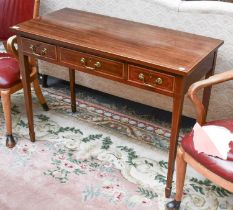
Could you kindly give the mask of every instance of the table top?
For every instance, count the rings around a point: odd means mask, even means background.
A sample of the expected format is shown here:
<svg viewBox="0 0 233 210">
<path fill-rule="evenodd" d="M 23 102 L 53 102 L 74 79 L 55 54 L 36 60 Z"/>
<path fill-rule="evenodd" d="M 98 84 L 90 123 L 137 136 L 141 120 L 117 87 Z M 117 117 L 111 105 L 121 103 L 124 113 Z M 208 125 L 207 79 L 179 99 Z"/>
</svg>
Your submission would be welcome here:
<svg viewBox="0 0 233 210">
<path fill-rule="evenodd" d="M 54 44 L 60 44 L 65 47 L 75 48 L 94 53 L 98 53 L 111 56 L 116 59 L 123 59 L 127 61 L 150 66 L 181 75 L 186 75 L 192 72 L 199 63 L 207 56 L 223 44 L 222 40 L 202 36 L 140 23 L 101 15 L 77 10 L 68 8 L 64 8 L 41 17 L 24 22 L 12 28 L 15 33 L 24 36 L 48 42 Z"/>
</svg>

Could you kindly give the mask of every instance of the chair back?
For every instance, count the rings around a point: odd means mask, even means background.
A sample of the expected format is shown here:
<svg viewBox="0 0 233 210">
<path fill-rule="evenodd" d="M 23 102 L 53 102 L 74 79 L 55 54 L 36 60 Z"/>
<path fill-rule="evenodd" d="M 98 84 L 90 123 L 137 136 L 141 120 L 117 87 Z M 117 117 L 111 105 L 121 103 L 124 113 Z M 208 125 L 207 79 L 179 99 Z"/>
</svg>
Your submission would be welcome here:
<svg viewBox="0 0 233 210">
<path fill-rule="evenodd" d="M 10 36 L 15 35 L 11 32 L 10 27 L 19 23 L 33 18 L 33 15 L 35 12 L 38 13 L 38 11 L 39 5 L 36 5 L 37 0 L 0 0 L 0 40 L 2 41 L 6 41 Z M 34 8 L 37 6 L 38 8 Z"/>
</svg>

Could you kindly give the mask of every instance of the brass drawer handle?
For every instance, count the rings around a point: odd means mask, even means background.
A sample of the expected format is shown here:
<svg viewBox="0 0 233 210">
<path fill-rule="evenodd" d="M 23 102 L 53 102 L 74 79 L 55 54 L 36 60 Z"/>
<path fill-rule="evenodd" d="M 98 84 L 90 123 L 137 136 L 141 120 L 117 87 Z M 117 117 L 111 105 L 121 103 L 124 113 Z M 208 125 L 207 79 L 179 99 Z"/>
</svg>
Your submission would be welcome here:
<svg viewBox="0 0 233 210">
<path fill-rule="evenodd" d="M 41 55 L 46 55 L 47 53 L 47 48 L 43 48 L 41 51 Z"/>
<path fill-rule="evenodd" d="M 34 54 L 36 51 L 37 46 L 36 46 L 32 44 L 31 44 L 29 48 L 31 49 Z"/>
<path fill-rule="evenodd" d="M 142 81 L 145 86 L 152 87 L 154 88 L 154 86 L 145 82 L 145 75 L 142 73 L 141 72 L 138 76 L 138 79 Z"/>
<path fill-rule="evenodd" d="M 86 63 L 86 60 L 83 56 L 80 60 L 81 63 L 84 64 Z"/>
<path fill-rule="evenodd" d="M 40 54 L 36 52 L 38 46 L 31 44 L 29 48 L 31 49 L 33 54 L 37 56 L 43 56 L 47 54 L 47 48 L 44 48 L 42 49 Z"/>
<path fill-rule="evenodd" d="M 145 77 L 143 73 L 141 73 L 138 75 L 138 79 L 144 82 Z"/>
<path fill-rule="evenodd" d="M 155 81 L 156 84 L 161 85 L 163 82 L 162 78 L 158 77 Z"/>
<path fill-rule="evenodd" d="M 100 68 L 101 67 L 101 63 L 98 61 L 93 65 L 97 68 Z"/>
<path fill-rule="evenodd" d="M 80 60 L 80 61 L 86 69 L 92 70 L 96 70 L 96 68 L 100 68 L 102 64 L 98 61 L 94 64 L 94 67 L 88 66 L 86 65 L 87 61 L 86 58 L 82 57 Z M 91 60 L 90 58 L 89 61 Z"/>
</svg>

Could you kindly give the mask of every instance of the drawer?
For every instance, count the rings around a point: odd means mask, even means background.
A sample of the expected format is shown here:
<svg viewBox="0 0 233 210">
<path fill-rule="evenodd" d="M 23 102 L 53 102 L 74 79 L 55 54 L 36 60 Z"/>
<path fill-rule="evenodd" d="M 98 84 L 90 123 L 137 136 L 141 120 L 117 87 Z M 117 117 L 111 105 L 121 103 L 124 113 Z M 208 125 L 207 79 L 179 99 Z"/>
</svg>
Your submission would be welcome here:
<svg viewBox="0 0 233 210">
<path fill-rule="evenodd" d="M 57 57 L 56 46 L 42 42 L 25 38 L 22 38 L 22 47 L 24 52 L 29 53 L 33 55 L 38 56 L 41 58 L 46 58 L 52 60 L 57 60 Z"/>
<path fill-rule="evenodd" d="M 128 81 L 132 82 L 142 87 L 153 88 L 167 91 L 168 92 L 173 92 L 174 86 L 174 76 L 148 69 L 132 65 L 129 65 L 128 68 Z"/>
<path fill-rule="evenodd" d="M 124 65 L 123 63 L 108 59 L 84 53 L 77 51 L 71 50 L 64 48 L 59 48 L 60 62 L 66 65 L 68 64 L 77 68 L 80 70 L 83 70 L 89 73 L 93 72 L 95 74 L 100 74 L 104 76 L 110 77 L 123 78 L 124 76 Z"/>
</svg>

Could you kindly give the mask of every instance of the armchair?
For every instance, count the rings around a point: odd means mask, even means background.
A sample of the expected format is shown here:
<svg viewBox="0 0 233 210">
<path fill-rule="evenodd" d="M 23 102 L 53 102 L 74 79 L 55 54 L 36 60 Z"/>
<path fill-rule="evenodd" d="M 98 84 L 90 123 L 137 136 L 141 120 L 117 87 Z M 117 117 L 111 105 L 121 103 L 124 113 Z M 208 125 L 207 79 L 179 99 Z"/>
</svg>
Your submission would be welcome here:
<svg viewBox="0 0 233 210">
<path fill-rule="evenodd" d="M 19 66 L 17 49 L 15 47 L 16 42 L 17 44 L 16 36 L 11 36 L 13 35 L 9 28 L 9 27 L 14 25 L 20 22 L 25 21 L 29 19 L 38 17 L 39 12 L 39 8 L 40 0 L 0 0 L 0 40 L 3 41 L 5 47 L 8 53 L 0 53 L 0 93 L 6 126 L 6 146 L 10 148 L 14 147 L 16 143 L 12 133 L 11 105 L 11 101 L 10 98 L 12 94 L 19 90 L 23 88 L 20 75 L 20 68 Z M 33 84 L 35 92 L 40 103 L 45 111 L 47 111 L 48 107 L 40 89 L 37 73 L 37 64 L 34 59 L 30 58 L 29 63 L 31 71 L 30 78 Z"/>
<path fill-rule="evenodd" d="M 181 145 L 177 151 L 176 168 L 176 194 L 175 198 L 176 199 L 166 204 L 168 209 L 179 209 L 183 192 L 183 189 L 185 178 L 187 164 L 188 164 L 197 171 L 205 177 L 211 181 L 233 193 L 233 140 L 230 145 L 231 149 L 228 155 L 227 160 L 223 160 L 219 158 L 215 157 L 209 156 L 203 153 L 199 153 L 195 150 L 193 140 L 193 131 L 185 136 L 182 140 Z M 197 113 L 197 122 L 201 125 L 207 124 L 208 125 L 213 125 L 222 126 L 228 129 L 233 133 L 233 119 L 221 120 L 206 123 L 205 120 L 206 111 L 203 105 L 199 99 L 197 95 L 198 90 L 205 87 L 220 83 L 231 80 L 233 80 L 233 70 L 223 73 L 217 74 L 205 80 L 200 81 L 195 83 L 189 88 L 188 95 L 196 109 Z"/>
</svg>

